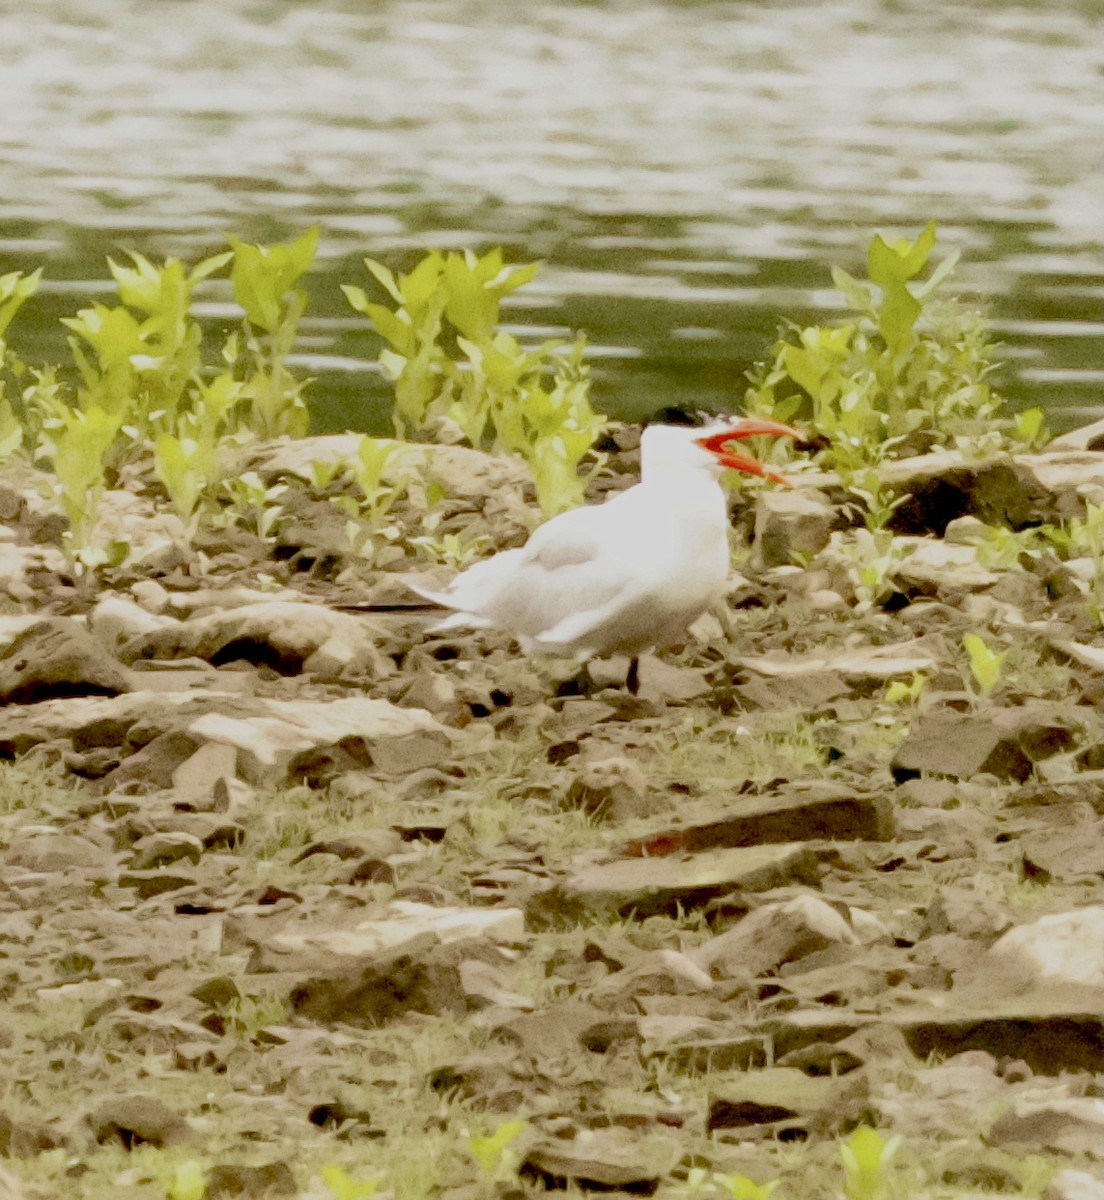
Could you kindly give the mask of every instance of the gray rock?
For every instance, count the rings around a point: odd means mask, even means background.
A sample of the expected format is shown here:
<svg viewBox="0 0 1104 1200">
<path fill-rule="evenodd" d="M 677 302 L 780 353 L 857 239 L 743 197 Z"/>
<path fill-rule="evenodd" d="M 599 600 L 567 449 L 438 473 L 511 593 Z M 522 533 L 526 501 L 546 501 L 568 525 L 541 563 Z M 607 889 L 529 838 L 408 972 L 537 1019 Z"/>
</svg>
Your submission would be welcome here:
<svg viewBox="0 0 1104 1200">
<path fill-rule="evenodd" d="M 650 1195 L 662 1177 L 673 1167 L 681 1154 L 677 1144 L 652 1135 L 645 1138 L 617 1128 L 579 1130 L 572 1139 L 542 1140 L 530 1148 L 521 1167 L 521 1173 L 542 1179 L 547 1187 L 561 1188 L 571 1181 L 584 1190 L 618 1190 Z"/>
<path fill-rule="evenodd" d="M 359 922 L 351 929 L 310 928 L 269 934 L 255 945 L 248 969 L 257 972 L 278 972 L 312 970 L 319 964 L 356 963 L 370 956 L 400 949 L 408 944 L 423 944 L 427 938 L 434 944 L 449 944 L 474 940 L 515 944 L 525 941 L 524 916 L 520 909 L 501 906 L 489 908 L 432 905 L 397 899 L 390 903 L 380 917 Z"/>
<path fill-rule="evenodd" d="M 992 1145 L 1002 1147 L 1014 1146 L 1031 1151 L 1057 1152 L 1090 1156 L 1098 1161 L 1104 1161 L 1104 1100 L 1099 1098 L 1073 1097 L 1034 1099 L 1027 1097 L 1017 1103 L 994 1123 L 985 1139 Z"/>
<path fill-rule="evenodd" d="M 115 654 L 127 643 L 177 623 L 171 618 L 154 615 L 134 601 L 120 595 L 108 594 L 97 602 L 88 617 L 88 626 L 93 635 L 110 653 Z"/>
<path fill-rule="evenodd" d="M 291 776 L 320 782 L 353 766 L 371 765 L 384 773 L 400 774 L 435 765 L 449 757 L 455 740 L 474 747 L 475 741 L 443 726 L 422 710 L 399 707 L 387 701 L 363 697 L 346 697 L 328 701 L 256 700 L 250 704 L 249 715 L 209 712 L 188 723 L 187 732 L 200 743 L 207 741 L 237 748 L 239 773 L 251 784 L 280 784 Z"/>
<path fill-rule="evenodd" d="M 185 872 L 160 868 L 145 870 L 129 870 L 121 873 L 118 880 L 119 886 L 132 889 L 140 900 L 146 900 L 165 893 L 196 885 L 195 876 Z"/>
<path fill-rule="evenodd" d="M 335 965 L 294 985 L 288 997 L 294 1011 L 307 1019 L 328 1024 L 338 1022 L 368 1028 L 378 1027 L 411 1011 L 435 1015 L 465 1012 L 469 1006 L 460 973 L 460 964 L 469 954 L 458 944 L 441 944 L 432 934 L 425 934 L 392 950 Z"/>
<path fill-rule="evenodd" d="M 158 1147 L 170 1147 L 189 1141 L 193 1136 L 192 1129 L 182 1115 L 169 1108 L 152 1094 L 135 1094 L 113 1097 L 103 1102 L 91 1117 L 91 1125 L 96 1140 L 101 1143 L 119 1141 L 128 1148 L 145 1142 Z"/>
<path fill-rule="evenodd" d="M 1046 448 L 1048 452 L 1063 451 L 1104 451 L 1104 418 L 1076 428 L 1053 439 Z"/>
<path fill-rule="evenodd" d="M 991 717 L 947 711 L 934 711 L 920 716 L 895 754 L 890 767 L 894 776 L 900 783 L 926 771 L 962 779 L 985 773 L 993 775 L 999 779 L 1023 781 L 1030 775 L 1033 763 L 1016 742 L 1015 736 L 998 728 Z"/>
<path fill-rule="evenodd" d="M 614 909 L 622 915 L 647 916 L 697 908 L 721 896 L 738 891 L 759 891 L 793 881 L 815 882 L 817 855 L 800 843 L 715 850 L 687 857 L 633 858 L 591 863 L 579 869 L 551 890 L 535 894 L 528 903 L 527 914 L 537 920 L 546 912 L 598 909 Z"/>
<path fill-rule="evenodd" d="M 970 975 L 956 980 L 956 987 L 972 987 L 990 995 L 996 992 L 1003 996 L 1029 996 L 1047 988 L 1074 989 L 1083 987 L 1104 996 L 1104 906 L 1098 905 L 1062 913 L 1050 914 L 1008 930 L 985 952 Z"/>
<path fill-rule="evenodd" d="M 256 1165 L 220 1163 L 211 1167 L 206 1176 L 205 1200 L 217 1200 L 222 1197 L 250 1197 L 293 1196 L 299 1193 L 293 1172 L 286 1162 L 278 1160 L 272 1162 Z"/>
<path fill-rule="evenodd" d="M 692 959 L 716 978 L 732 978 L 751 979 L 833 945 L 855 946 L 860 941 L 847 920 L 835 909 L 820 898 L 810 895 L 801 895 L 782 903 L 771 903 L 752 911 L 732 928 L 712 938 L 693 952 Z"/>
<path fill-rule="evenodd" d="M 129 678 L 120 664 L 102 648 L 83 625 L 69 618 L 46 618 L 38 621 L 17 633 L 0 652 L 0 704 L 31 704 L 58 697 L 120 694 L 132 690 Z"/>
<path fill-rule="evenodd" d="M 618 822 L 653 811 L 656 806 L 647 806 L 648 787 L 646 778 L 640 767 L 630 759 L 620 756 L 583 761 L 568 788 L 565 799 L 567 804 L 602 820 Z M 667 798 L 660 796 L 659 800 L 665 807 Z"/>
<path fill-rule="evenodd" d="M 868 1086 L 861 1072 L 852 1072 L 841 1078 L 811 1076 L 795 1068 L 777 1067 L 750 1072 L 716 1087 L 709 1094 L 706 1127 L 708 1134 L 720 1130 L 744 1129 L 762 1136 L 769 1131 L 776 1136 L 793 1137 L 797 1131 L 804 1135 L 825 1136 L 853 1124 L 868 1104 Z"/>
<path fill-rule="evenodd" d="M 847 680 L 851 685 L 875 684 L 921 672 L 932 672 L 939 665 L 927 639 L 916 639 L 911 641 L 884 646 L 869 646 L 832 654 L 768 655 L 743 655 L 734 660 L 737 665 L 767 677 L 779 679 L 794 679 L 826 673 Z"/>
<path fill-rule="evenodd" d="M 221 790 L 224 795 L 227 782 L 235 780 L 238 760 L 238 750 L 234 746 L 217 742 L 208 742 L 198 747 L 189 757 L 179 763 L 172 772 L 171 783 L 174 794 L 174 802 L 179 806 L 186 806 L 196 809 L 219 809 L 215 793 Z"/>
<path fill-rule="evenodd" d="M 284 673 L 315 672 L 328 676 L 349 672 L 378 678 L 390 669 L 377 647 L 380 631 L 367 619 L 304 602 L 278 600 L 241 606 L 196 617 L 145 633 L 126 644 L 124 652 L 128 659 L 197 657 L 217 664 L 240 659 L 274 667 Z"/>
<path fill-rule="evenodd" d="M 1064 1167 L 1053 1175 L 1044 1193 L 1043 1200 L 1104 1200 L 1104 1180 L 1085 1171 Z"/>
<path fill-rule="evenodd" d="M 95 842 L 78 834 L 59 833 L 38 834 L 15 841 L 4 858 L 8 865 L 36 872 L 66 871 L 73 869 L 85 869 L 95 871 L 107 871 L 114 866 L 115 858 L 111 852 Z"/>
<path fill-rule="evenodd" d="M 132 870 L 141 871 L 152 868 L 161 867 L 183 860 L 198 863 L 205 847 L 200 839 L 190 834 L 182 832 L 159 832 L 139 839 L 134 845 L 129 865 Z"/>
<path fill-rule="evenodd" d="M 883 841 L 894 836 L 893 806 L 886 797 L 857 792 L 852 788 L 829 781 L 816 781 L 805 786 L 791 785 L 780 794 L 738 796 L 721 803 L 712 800 L 705 805 L 683 807 L 678 825 L 668 825 L 633 840 L 621 850 L 627 856 L 670 854 L 677 850 L 692 853 L 719 848 L 795 842 L 813 838 L 842 841 L 860 840 Z"/>
<path fill-rule="evenodd" d="M 756 493 L 753 560 L 759 569 L 794 564 L 796 554 L 810 559 L 827 545 L 838 514 L 822 495 L 809 491 L 760 490 Z"/>
</svg>

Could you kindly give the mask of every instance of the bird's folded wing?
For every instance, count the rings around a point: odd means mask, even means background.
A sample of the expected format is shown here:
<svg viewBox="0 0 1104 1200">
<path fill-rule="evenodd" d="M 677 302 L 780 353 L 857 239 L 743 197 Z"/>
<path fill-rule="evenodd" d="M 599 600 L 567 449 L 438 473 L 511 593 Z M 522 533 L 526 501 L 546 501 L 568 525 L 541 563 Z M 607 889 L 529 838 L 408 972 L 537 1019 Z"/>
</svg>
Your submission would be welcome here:
<svg viewBox="0 0 1104 1200">
<path fill-rule="evenodd" d="M 576 566 L 597 559 L 608 545 L 608 532 L 602 509 L 582 508 L 561 514 L 537 529 L 531 536 L 522 553 L 527 564 L 534 564 L 550 571 L 560 567 Z"/>
<path fill-rule="evenodd" d="M 633 590 L 627 581 L 605 589 L 600 596 L 592 592 L 585 607 L 575 609 L 556 623 L 533 637 L 535 643 L 548 649 L 559 646 L 570 647 L 575 651 L 585 647 L 588 636 L 605 625 L 631 596 Z"/>
</svg>

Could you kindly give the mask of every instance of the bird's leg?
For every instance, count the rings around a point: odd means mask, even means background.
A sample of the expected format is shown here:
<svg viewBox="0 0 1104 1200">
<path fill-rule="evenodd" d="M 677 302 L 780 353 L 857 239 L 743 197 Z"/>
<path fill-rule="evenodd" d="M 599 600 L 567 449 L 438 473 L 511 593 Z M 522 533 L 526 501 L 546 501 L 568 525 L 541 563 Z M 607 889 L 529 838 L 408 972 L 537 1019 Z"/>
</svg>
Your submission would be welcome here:
<svg viewBox="0 0 1104 1200">
<path fill-rule="evenodd" d="M 639 690 L 640 682 L 639 665 L 639 656 L 632 656 L 626 678 L 626 687 L 628 691 L 632 696 L 636 696 Z"/>
</svg>

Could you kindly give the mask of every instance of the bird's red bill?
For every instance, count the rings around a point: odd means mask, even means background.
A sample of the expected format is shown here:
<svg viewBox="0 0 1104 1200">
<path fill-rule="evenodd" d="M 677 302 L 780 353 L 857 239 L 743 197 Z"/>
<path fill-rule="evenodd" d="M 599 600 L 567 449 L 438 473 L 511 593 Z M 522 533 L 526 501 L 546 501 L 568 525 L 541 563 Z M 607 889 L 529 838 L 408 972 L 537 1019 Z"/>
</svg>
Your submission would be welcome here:
<svg viewBox="0 0 1104 1200">
<path fill-rule="evenodd" d="M 698 445 L 715 455 L 719 462 L 727 468 L 762 477 L 786 486 L 792 486 L 789 480 L 771 467 L 747 455 L 737 453 L 727 448 L 729 443 L 754 436 L 788 436 L 800 439 L 802 436 L 799 431 L 782 423 L 760 418 L 745 418 L 731 428 L 696 440 Z"/>
</svg>

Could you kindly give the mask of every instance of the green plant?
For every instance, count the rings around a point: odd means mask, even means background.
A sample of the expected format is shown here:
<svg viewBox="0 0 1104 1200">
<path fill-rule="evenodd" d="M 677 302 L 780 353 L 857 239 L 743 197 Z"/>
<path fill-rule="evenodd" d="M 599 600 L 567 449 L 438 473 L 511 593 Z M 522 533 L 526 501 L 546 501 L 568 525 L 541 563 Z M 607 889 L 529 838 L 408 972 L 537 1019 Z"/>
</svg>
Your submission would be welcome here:
<svg viewBox="0 0 1104 1200">
<path fill-rule="evenodd" d="M 524 1120 L 517 1119 L 501 1123 L 490 1135 L 469 1135 L 468 1148 L 484 1179 L 489 1183 L 503 1182 L 515 1177 L 520 1160 L 518 1153 L 512 1149 L 512 1144 L 528 1127 Z"/>
<path fill-rule="evenodd" d="M 935 245 L 937 227 L 931 222 L 914 242 L 903 238 L 892 243 L 877 234 L 871 242 L 867 258 L 868 279 L 862 282 L 837 266 L 831 275 L 852 313 L 837 324 L 794 329 L 776 344 L 772 360 L 753 370 L 745 402 L 748 413 L 789 420 L 798 415 L 812 436 L 828 443 L 816 455 L 821 467 L 835 471 L 857 496 L 872 493 L 871 470 L 886 459 L 948 443 L 978 448 L 992 441 L 994 420 L 1004 402 L 987 381 L 993 369 L 987 326 L 979 314 L 935 295 L 952 274 L 959 255 L 945 257 L 921 283 Z M 1033 445 L 1044 439 L 1041 416 L 1025 413 L 1004 425 Z M 783 447 L 772 451 L 776 456 L 790 453 Z"/>
<path fill-rule="evenodd" d="M 263 540 L 270 540 L 287 514 L 277 500 L 287 491 L 288 485 L 280 483 L 267 485 L 256 472 L 249 471 L 223 481 L 222 492 L 229 502 L 229 506 L 211 519 L 215 525 L 236 525 L 250 530 Z"/>
<path fill-rule="evenodd" d="M 762 1184 L 758 1184 L 750 1178 L 741 1174 L 725 1173 L 718 1172 L 713 1174 L 713 1179 L 728 1195 L 733 1200 L 769 1200 L 780 1185 L 780 1181 L 776 1180 Z"/>
<path fill-rule="evenodd" d="M 967 654 L 970 673 L 982 697 L 988 697 L 1000 682 L 1003 675 L 1003 665 L 1008 651 L 997 652 L 993 650 L 979 634 L 967 633 L 962 637 L 962 645 Z"/>
<path fill-rule="evenodd" d="M 287 359 L 293 348 L 299 323 L 307 304 L 307 294 L 297 286 L 314 261 L 320 230 L 314 226 L 292 243 L 264 246 L 242 242 L 233 237 L 227 238 L 233 249 L 232 284 L 235 298 L 247 314 L 241 333 L 250 370 L 241 391 L 250 406 L 249 427 L 263 439 L 282 435 L 303 436 L 309 428 L 309 417 L 303 393 L 304 382 L 295 378 L 287 367 Z M 238 343 L 232 340 L 226 357 L 233 357 Z"/>
<path fill-rule="evenodd" d="M 410 479 L 399 470 L 405 451 L 401 444 L 392 440 L 363 436 L 359 444 L 355 457 L 346 464 L 360 493 L 358 497 L 344 492 L 330 497 L 330 502 L 347 515 L 347 533 L 354 552 L 376 565 L 382 565 L 388 556 L 384 551 L 399 538 L 399 528 L 387 520 L 393 506 L 407 491 Z M 395 556 L 401 556 L 402 551 L 395 547 Z M 385 476 L 389 476 L 392 482 L 385 482 Z"/>
<path fill-rule="evenodd" d="M 321 1171 L 323 1183 L 337 1200 L 371 1200 L 380 1186 L 382 1176 L 378 1175 L 365 1180 L 353 1180 L 341 1166 L 336 1164 L 327 1164 Z"/>
<path fill-rule="evenodd" d="M 838 542 L 839 553 L 846 563 L 859 606 L 868 608 L 885 601 L 894 593 L 896 573 L 903 559 L 902 547 L 887 528 L 856 529 L 850 538 Z"/>
<path fill-rule="evenodd" d="M 882 1200 L 890 1194 L 890 1168 L 900 1146 L 901 1138 L 897 1135 L 886 1139 L 876 1130 L 866 1126 L 861 1126 L 838 1148 L 845 1178 L 844 1197 L 848 1200 Z"/>
<path fill-rule="evenodd" d="M 432 432 L 445 418 L 461 431 L 471 445 L 520 455 L 530 467 L 541 507 L 549 515 L 582 502 L 587 481 L 600 462 L 581 475 L 580 466 L 606 425 L 589 404 L 589 372 L 584 360 L 585 340 L 546 342 L 534 350 L 525 350 L 514 336 L 498 329 L 500 301 L 532 278 L 539 264 L 505 267 L 501 249 L 495 248 L 483 255 L 431 252 L 409 274 L 396 276 L 375 260 L 366 259 L 368 269 L 397 307 L 372 302 L 361 287 L 342 287 L 352 308 L 366 316 L 388 344 L 379 355 L 380 368 L 395 387 L 394 424 L 400 437 Z"/>
<path fill-rule="evenodd" d="M 5 337 L 7 329 L 23 305 L 37 290 L 42 274 L 41 269 L 28 274 L 13 272 L 0 276 L 0 460 L 5 459 L 21 445 L 23 440 L 23 431 L 12 405 L 12 401 L 6 394 L 8 382 L 4 375 L 10 375 L 14 382 L 21 377 L 25 369 L 23 364 L 10 353 Z"/>
<path fill-rule="evenodd" d="M 929 682 L 928 676 L 920 672 L 915 672 L 908 683 L 898 680 L 891 681 L 887 686 L 884 697 L 889 704 L 917 704 L 926 693 Z"/>
<path fill-rule="evenodd" d="M 1084 517 L 1072 517 L 1060 527 L 1044 526 L 1039 532 L 1050 542 L 1059 548 L 1067 559 L 1086 559 L 1089 569 L 1085 575 L 1076 574 L 1072 576 L 1074 585 L 1087 599 L 1089 610 L 1096 624 L 1104 628 L 1104 503 L 1088 501 Z"/>
<path fill-rule="evenodd" d="M 53 435 L 53 465 L 55 493 L 69 522 L 69 528 L 63 536 L 63 545 L 72 562 L 88 566 L 97 565 L 98 556 L 91 549 L 90 538 L 98 513 L 99 503 L 106 483 L 105 468 L 109 448 L 118 434 L 123 418 L 122 413 L 111 413 L 95 404 L 85 409 L 67 409 L 61 419 L 60 428 Z"/>
<path fill-rule="evenodd" d="M 447 565 L 457 570 L 462 570 L 478 559 L 491 543 L 490 536 L 477 533 L 469 528 L 460 533 L 428 534 L 409 538 L 409 543 L 419 549 L 431 563 Z"/>
<path fill-rule="evenodd" d="M 195 1160 L 187 1160 L 175 1167 L 173 1177 L 167 1192 L 167 1200 L 204 1200 L 207 1189 L 206 1173 L 201 1163 Z"/>
<path fill-rule="evenodd" d="M 76 335 L 68 339 L 70 350 L 81 377 L 75 404 L 84 411 L 96 406 L 119 418 L 134 442 L 172 427 L 201 366 L 202 329 L 189 313 L 195 286 L 225 266 L 233 256 L 228 252 L 207 258 L 188 271 L 178 259 L 170 258 L 159 268 L 140 254 L 131 254 L 131 268 L 108 260 L 122 304 L 112 307 L 98 303 L 62 321 Z"/>
</svg>

